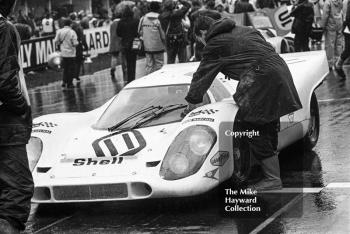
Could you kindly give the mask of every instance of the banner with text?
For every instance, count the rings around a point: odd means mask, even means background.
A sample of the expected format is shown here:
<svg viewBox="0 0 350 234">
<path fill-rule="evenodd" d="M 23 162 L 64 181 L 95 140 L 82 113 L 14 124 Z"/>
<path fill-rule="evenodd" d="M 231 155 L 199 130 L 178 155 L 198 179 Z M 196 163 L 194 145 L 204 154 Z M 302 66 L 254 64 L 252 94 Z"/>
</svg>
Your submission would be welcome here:
<svg viewBox="0 0 350 234">
<path fill-rule="evenodd" d="M 42 37 L 24 41 L 22 42 L 20 50 L 20 55 L 22 60 L 23 68 L 27 71 L 33 70 L 47 65 L 48 58 L 51 53 L 55 52 L 54 36 L 49 36 L 47 37 Z M 87 42 L 88 48 L 88 53 L 92 56 L 90 57 L 95 57 L 99 54 L 106 53 L 109 51 L 110 35 L 110 30 L 109 26 L 108 26 L 84 30 L 84 34 Z"/>
</svg>

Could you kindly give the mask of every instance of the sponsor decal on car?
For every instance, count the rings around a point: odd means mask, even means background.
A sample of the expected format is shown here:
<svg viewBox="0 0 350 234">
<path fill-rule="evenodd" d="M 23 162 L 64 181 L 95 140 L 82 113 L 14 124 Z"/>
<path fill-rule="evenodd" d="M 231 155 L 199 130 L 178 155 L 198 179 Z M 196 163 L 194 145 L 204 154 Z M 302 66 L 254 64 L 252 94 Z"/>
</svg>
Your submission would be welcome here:
<svg viewBox="0 0 350 234">
<path fill-rule="evenodd" d="M 80 158 L 74 159 L 73 164 L 73 166 L 89 166 L 102 165 L 106 165 L 121 164 L 123 160 L 123 157 L 117 157 L 107 158 L 103 157 L 105 158 Z"/>
<path fill-rule="evenodd" d="M 140 132 L 136 130 L 130 130 L 132 131 L 121 132 L 117 132 L 103 137 L 96 140 L 91 144 L 95 152 L 97 157 L 118 156 L 132 156 L 141 150 L 146 146 L 146 142 Z"/>
<path fill-rule="evenodd" d="M 209 178 L 214 180 L 218 180 L 219 179 L 215 177 L 216 174 L 219 168 L 217 168 L 213 170 L 208 172 L 204 175 L 205 178 Z"/>
<path fill-rule="evenodd" d="M 189 119 L 183 122 L 182 124 L 185 124 L 190 122 L 203 121 L 214 122 L 214 119 L 212 118 L 192 118 L 194 119 Z"/>
<path fill-rule="evenodd" d="M 208 115 L 214 114 L 218 112 L 220 110 L 208 109 L 203 109 L 205 110 L 201 110 L 194 112 L 193 112 L 188 116 L 191 117 L 192 117 L 205 114 Z"/>
<path fill-rule="evenodd" d="M 56 124 L 51 122 L 40 122 L 38 123 L 33 123 L 33 128 L 41 127 L 52 128 L 53 128 L 59 125 Z"/>
<path fill-rule="evenodd" d="M 41 129 L 35 129 L 31 131 L 34 133 L 43 133 L 50 134 L 53 132 L 51 130 Z"/>
</svg>

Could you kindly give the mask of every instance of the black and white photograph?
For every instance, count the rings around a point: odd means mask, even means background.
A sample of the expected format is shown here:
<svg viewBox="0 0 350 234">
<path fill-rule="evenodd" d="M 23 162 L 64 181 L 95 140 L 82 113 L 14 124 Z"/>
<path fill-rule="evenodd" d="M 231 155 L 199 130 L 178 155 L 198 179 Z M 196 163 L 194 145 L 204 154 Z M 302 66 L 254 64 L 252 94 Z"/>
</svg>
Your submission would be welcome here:
<svg viewBox="0 0 350 234">
<path fill-rule="evenodd" d="M 175 233 L 212 234 L 349 234 L 350 228 L 350 0 L 0 0 L 0 234 L 170 234 Z"/>
</svg>

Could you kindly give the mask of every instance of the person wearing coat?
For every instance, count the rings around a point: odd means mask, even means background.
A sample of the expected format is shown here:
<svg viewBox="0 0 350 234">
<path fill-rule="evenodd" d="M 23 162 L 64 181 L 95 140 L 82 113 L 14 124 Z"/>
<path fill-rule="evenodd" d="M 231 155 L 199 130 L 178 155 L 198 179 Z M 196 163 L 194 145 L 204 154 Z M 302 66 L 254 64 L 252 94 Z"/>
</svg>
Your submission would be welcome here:
<svg viewBox="0 0 350 234">
<path fill-rule="evenodd" d="M 345 20 L 343 23 L 343 29 L 344 41 L 345 41 L 344 45 L 344 49 L 335 65 L 335 70 L 338 76 L 340 76 L 341 79 L 339 80 L 344 81 L 346 80 L 346 76 L 342 67 L 346 59 L 349 58 L 350 54 L 350 1 L 344 1 L 343 10 L 343 11 L 345 14 Z M 345 4 L 346 2 L 346 6 Z"/>
<path fill-rule="evenodd" d="M 311 3 L 307 0 L 299 0 L 297 4 L 293 6 L 290 16 L 294 16 L 294 20 L 292 26 L 292 31 L 295 35 L 294 42 L 295 51 L 298 52 L 306 51 L 310 51 L 309 44 L 309 39 L 311 32 L 312 28 L 312 24 L 314 21 L 314 15 L 313 4 Z"/>
<path fill-rule="evenodd" d="M 0 233 L 20 233 L 20 230 L 25 230 L 25 224 L 30 214 L 31 200 L 34 190 L 34 185 L 32 175 L 29 167 L 27 155 L 26 146 L 30 138 L 32 127 L 32 119 L 29 98 L 19 57 L 20 45 L 20 37 L 15 27 L 6 18 L 11 12 L 16 0 L 0 0 L 0 68 Z"/>
<path fill-rule="evenodd" d="M 259 136 L 251 138 L 244 138 L 237 139 L 241 154 L 248 151 L 260 162 L 263 170 L 264 178 L 256 184 L 252 185 L 252 189 L 261 190 L 281 189 L 282 185 L 280 177 L 279 161 L 277 154 L 279 123 L 280 117 L 298 110 L 302 107 L 299 97 L 293 82 L 292 76 L 286 63 L 256 29 L 236 25 L 234 21 L 226 18 L 216 21 L 208 17 L 199 17 L 195 23 L 195 35 L 206 45 L 203 52 L 203 57 L 197 70 L 194 74 L 186 99 L 188 105 L 183 114 L 187 114 L 203 101 L 203 96 L 208 90 L 216 76 L 220 72 L 230 79 L 234 79 L 239 81 L 236 91 L 233 97 L 239 108 L 234 125 L 236 131 L 254 130 L 259 132 Z"/>
<path fill-rule="evenodd" d="M 325 41 L 325 46 L 328 64 L 331 71 L 337 59 L 340 55 L 342 51 L 343 45 L 343 37 L 342 30 L 343 22 L 342 9 L 343 5 L 342 4 L 342 0 L 326 0 L 323 7 L 323 13 L 322 18 L 321 25 L 324 29 Z"/>
<path fill-rule="evenodd" d="M 121 42 L 122 60 L 126 63 L 127 71 L 127 79 L 126 79 L 128 83 L 135 80 L 136 69 L 136 65 L 137 53 L 132 49 L 132 45 L 135 38 L 138 37 L 138 31 L 139 19 L 134 18 L 134 13 L 130 7 L 126 7 L 122 13 L 122 17 L 118 24 L 117 29 L 117 36 L 121 37 Z"/>
<path fill-rule="evenodd" d="M 115 76 L 116 67 L 120 62 L 122 69 L 122 75 L 121 79 L 123 82 L 126 77 L 126 64 L 121 58 L 121 39 L 117 34 L 117 30 L 118 24 L 120 20 L 121 13 L 114 13 L 114 18 L 110 26 L 110 44 L 109 51 L 111 55 L 111 67 L 110 72 L 112 80 L 113 79 L 117 78 Z"/>
</svg>

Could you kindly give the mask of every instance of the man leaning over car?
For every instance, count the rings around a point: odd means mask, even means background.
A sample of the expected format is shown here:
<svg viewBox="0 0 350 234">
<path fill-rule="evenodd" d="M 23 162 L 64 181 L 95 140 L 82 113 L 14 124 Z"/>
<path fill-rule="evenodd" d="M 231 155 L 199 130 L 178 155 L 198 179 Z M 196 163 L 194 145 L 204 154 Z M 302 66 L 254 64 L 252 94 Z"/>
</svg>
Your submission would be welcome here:
<svg viewBox="0 0 350 234">
<path fill-rule="evenodd" d="M 203 57 L 199 66 L 193 77 L 189 92 L 186 97 L 189 106 L 184 110 L 184 114 L 194 109 L 198 103 L 202 102 L 203 96 L 209 88 L 217 74 L 221 72 L 228 77 L 239 81 L 236 91 L 233 97 L 239 108 L 235 121 L 236 131 L 255 130 L 260 132 L 259 136 L 239 139 L 240 152 L 248 151 L 260 162 L 264 176 L 262 180 L 250 187 L 256 190 L 270 190 L 282 188 L 277 150 L 278 140 L 277 136 L 279 129 L 279 117 L 295 111 L 302 107 L 288 67 L 284 60 L 275 52 L 273 48 L 256 29 L 236 25 L 232 19 L 223 19 L 216 21 L 207 16 L 199 16 L 195 22 L 194 29 L 197 39 L 206 45 L 203 52 Z"/>
<path fill-rule="evenodd" d="M 0 233 L 10 234 L 17 233 L 25 228 L 25 224 L 28 218 L 30 210 L 30 201 L 33 194 L 33 181 L 27 158 L 26 145 L 30 136 L 32 123 L 28 94 L 25 85 L 24 77 L 19 64 L 18 56 L 20 45 L 20 41 L 19 36 L 14 26 L 9 22 L 6 19 L 15 4 L 15 0 L 0 0 L 0 104 Z"/>
</svg>

